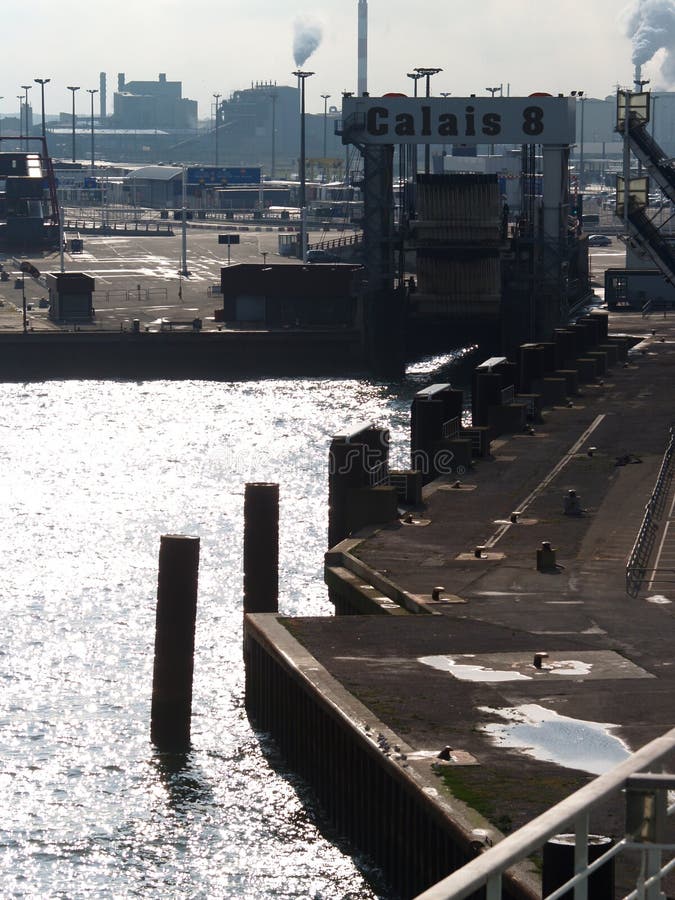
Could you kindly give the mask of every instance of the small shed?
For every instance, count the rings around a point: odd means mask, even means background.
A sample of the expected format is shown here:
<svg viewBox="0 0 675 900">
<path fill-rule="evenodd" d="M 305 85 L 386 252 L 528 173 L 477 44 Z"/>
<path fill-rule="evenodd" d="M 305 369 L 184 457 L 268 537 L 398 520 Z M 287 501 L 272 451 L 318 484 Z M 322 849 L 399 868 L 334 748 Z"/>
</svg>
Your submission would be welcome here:
<svg viewBox="0 0 675 900">
<path fill-rule="evenodd" d="M 358 302 L 362 289 L 364 270 L 362 266 L 347 264 L 308 265 L 274 265 L 240 264 L 221 269 L 221 288 L 223 296 L 222 321 L 234 324 L 245 324 L 268 328 L 311 327 L 350 327 L 354 326 Z"/>
<path fill-rule="evenodd" d="M 94 316 L 93 295 L 95 289 L 95 279 L 83 273 L 47 273 L 46 278 L 46 284 L 49 292 L 50 308 L 49 316 L 53 321 L 68 322 L 90 322 Z"/>
</svg>

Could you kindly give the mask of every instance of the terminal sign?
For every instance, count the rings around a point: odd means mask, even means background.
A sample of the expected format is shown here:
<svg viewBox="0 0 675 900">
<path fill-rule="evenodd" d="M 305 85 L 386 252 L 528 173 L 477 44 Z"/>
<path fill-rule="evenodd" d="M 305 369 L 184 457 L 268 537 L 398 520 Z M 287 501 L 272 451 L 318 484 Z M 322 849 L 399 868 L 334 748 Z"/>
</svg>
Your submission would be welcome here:
<svg viewBox="0 0 675 900">
<path fill-rule="evenodd" d="M 485 143 L 503 143 L 572 144 L 575 139 L 575 99 L 565 97 L 538 97 L 521 98 L 345 98 L 343 102 L 344 141 L 371 144 L 411 144 L 456 143 L 466 145 Z"/>
</svg>

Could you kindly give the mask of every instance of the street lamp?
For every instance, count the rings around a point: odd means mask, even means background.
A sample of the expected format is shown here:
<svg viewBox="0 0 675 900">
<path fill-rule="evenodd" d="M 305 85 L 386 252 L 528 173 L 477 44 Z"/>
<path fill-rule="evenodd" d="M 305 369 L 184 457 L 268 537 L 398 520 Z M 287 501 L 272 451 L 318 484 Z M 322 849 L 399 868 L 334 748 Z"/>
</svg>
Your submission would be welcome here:
<svg viewBox="0 0 675 900">
<path fill-rule="evenodd" d="M 581 104 L 580 127 L 580 143 L 579 166 L 579 187 L 583 190 L 585 184 L 584 171 L 584 114 L 585 100 L 584 91 L 571 91 L 571 96 L 577 98 Z"/>
<path fill-rule="evenodd" d="M 443 71 L 442 68 L 434 67 L 416 67 L 414 71 L 426 77 L 426 98 L 430 97 L 430 80 L 431 76 Z M 426 143 L 425 146 L 425 174 L 429 174 L 430 170 L 430 144 Z"/>
<path fill-rule="evenodd" d="M 445 142 L 442 146 L 443 171 L 445 171 L 445 165 L 444 160 L 446 156 L 446 146 Z M 440 96 L 441 96 L 445 99 L 450 96 L 451 96 L 451 92 L 440 92 Z"/>
<path fill-rule="evenodd" d="M 407 77 L 413 79 L 414 85 L 414 97 L 417 98 L 418 94 L 418 89 L 417 84 L 418 80 L 424 77 L 422 73 L 416 71 L 412 73 L 407 73 Z"/>
<path fill-rule="evenodd" d="M 306 254 L 305 219 L 306 195 L 306 159 L 305 108 L 305 83 L 306 79 L 314 74 L 313 72 L 297 70 L 291 73 L 297 77 L 301 88 L 301 94 L 300 123 L 301 127 L 300 156 L 300 196 L 301 218 L 301 227 L 300 231 L 301 239 L 301 257 L 304 263 Z"/>
<path fill-rule="evenodd" d="M 94 171 L 95 161 L 94 131 L 94 95 L 98 93 L 98 89 L 86 89 L 91 96 L 91 158 L 92 176 Z"/>
<path fill-rule="evenodd" d="M 314 72 L 297 70 L 291 73 L 297 77 L 301 88 L 301 102 L 300 111 L 301 123 L 300 165 L 300 205 L 303 209 L 306 204 L 306 162 L 305 158 L 306 142 L 305 119 L 305 83 L 306 79 L 314 74 Z"/>
<path fill-rule="evenodd" d="M 46 142 L 45 110 L 44 93 L 44 85 L 50 82 L 49 78 L 44 79 L 40 78 L 34 78 L 35 83 L 39 83 L 41 87 L 41 108 L 42 130 L 42 137 Z"/>
<path fill-rule="evenodd" d="M 496 86 L 494 87 L 488 87 L 485 89 L 490 95 L 493 100 L 497 92 L 502 91 L 502 86 Z M 494 142 L 490 146 L 490 156 L 494 155 Z"/>
<path fill-rule="evenodd" d="M 25 147 L 26 151 L 28 151 L 28 136 L 29 132 L 28 111 L 28 90 L 32 89 L 32 85 L 21 85 L 21 86 L 25 93 L 25 101 L 24 105 L 26 126 L 25 135 L 26 136 Z"/>
<path fill-rule="evenodd" d="M 274 90 L 269 96 L 272 102 L 272 120 L 271 129 L 272 133 L 271 138 L 271 169 L 270 174 L 272 179 L 275 179 L 276 157 L 276 103 L 278 95 Z"/>
<path fill-rule="evenodd" d="M 72 92 L 72 162 L 76 163 L 76 126 L 75 103 L 75 92 L 79 90 L 80 86 L 67 86 L 67 89 Z"/>
<path fill-rule="evenodd" d="M 322 94 L 320 95 L 324 102 L 324 111 L 323 134 L 323 157 L 325 161 L 327 154 L 327 101 L 331 95 L 327 94 Z"/>
<path fill-rule="evenodd" d="M 219 101 L 222 95 L 221 93 L 213 93 L 213 97 L 215 98 L 215 167 L 218 168 L 218 135 L 219 113 Z"/>
<path fill-rule="evenodd" d="M 417 70 L 411 73 L 406 73 L 408 77 L 413 80 L 414 90 L 414 98 L 418 98 L 418 81 L 425 76 Z M 410 148 L 410 158 L 411 165 L 414 161 L 414 174 L 417 175 L 418 151 L 417 143 Z"/>
</svg>

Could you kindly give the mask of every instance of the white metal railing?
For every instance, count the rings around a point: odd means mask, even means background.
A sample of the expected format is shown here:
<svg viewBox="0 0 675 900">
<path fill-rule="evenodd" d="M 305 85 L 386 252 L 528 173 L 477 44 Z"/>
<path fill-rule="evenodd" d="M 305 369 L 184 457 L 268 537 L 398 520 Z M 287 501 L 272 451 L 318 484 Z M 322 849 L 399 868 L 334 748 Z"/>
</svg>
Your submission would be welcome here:
<svg viewBox="0 0 675 900">
<path fill-rule="evenodd" d="M 673 476 L 672 463 L 675 450 L 675 426 L 671 426 L 669 443 L 664 455 L 654 488 L 645 509 L 645 513 L 635 542 L 626 565 L 626 593 L 632 597 L 636 597 L 644 579 L 658 529 L 660 518 L 664 508 L 669 487 Z"/>
<path fill-rule="evenodd" d="M 628 797 L 636 780 L 639 791 L 653 782 L 653 796 L 657 799 L 650 807 L 657 812 L 663 807 L 664 815 L 659 818 L 659 828 L 665 824 L 660 820 L 675 813 L 675 802 L 668 807 L 668 789 L 675 787 L 675 778 L 661 774 L 636 776 L 652 767 L 661 768 L 664 758 L 675 751 L 675 727 L 645 746 L 610 771 L 600 776 L 520 829 L 485 851 L 479 856 L 418 896 L 416 900 L 463 900 L 485 887 L 485 900 L 502 900 L 502 877 L 508 869 L 536 852 L 557 834 L 573 829 L 575 837 L 574 862 L 574 876 L 542 900 L 556 900 L 572 889 L 574 900 L 589 900 L 588 879 L 591 874 L 618 854 L 630 851 L 640 852 L 642 859 L 635 890 L 625 896 L 623 900 L 651 900 L 661 897 L 660 884 L 663 877 L 675 869 L 675 858 L 662 865 L 662 854 L 675 852 L 675 845 L 657 842 L 659 833 L 650 831 L 652 823 L 647 814 L 638 820 L 638 827 L 590 864 L 588 860 L 588 843 L 591 811 L 628 788 Z"/>
<path fill-rule="evenodd" d="M 368 469 L 369 485 L 372 488 L 383 485 L 388 485 L 390 479 L 388 463 L 383 461 Z"/>
<path fill-rule="evenodd" d="M 526 397 L 522 395 L 516 394 L 516 401 L 524 404 L 526 408 L 526 416 L 530 419 L 536 418 L 536 402 L 534 398 L 530 397 Z"/>
<path fill-rule="evenodd" d="M 442 423 L 442 438 L 450 440 L 454 440 L 458 438 L 460 433 L 461 421 L 459 417 L 455 417 Z"/>
</svg>

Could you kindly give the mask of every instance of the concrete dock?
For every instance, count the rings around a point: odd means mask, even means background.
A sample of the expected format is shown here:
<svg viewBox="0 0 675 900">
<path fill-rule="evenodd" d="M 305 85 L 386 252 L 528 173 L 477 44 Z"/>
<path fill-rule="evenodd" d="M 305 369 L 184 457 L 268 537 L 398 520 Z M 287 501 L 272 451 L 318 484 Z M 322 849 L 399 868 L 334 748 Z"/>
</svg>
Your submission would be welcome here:
<svg viewBox="0 0 675 900">
<path fill-rule="evenodd" d="M 596 773 L 673 727 L 675 676 L 672 653 L 675 588 L 675 534 L 671 531 L 674 483 L 669 480 L 663 513 L 643 584 L 636 597 L 626 594 L 626 567 L 674 425 L 675 319 L 627 313 L 611 316 L 610 333 L 630 334 L 636 344 L 626 361 L 581 387 L 578 395 L 545 412 L 533 431 L 503 435 L 492 442 L 491 454 L 460 477 L 453 473 L 425 487 L 423 505 L 410 517 L 363 530 L 327 557 L 327 575 L 352 579 L 347 588 L 371 597 L 374 614 L 283 621 L 288 634 L 279 653 L 263 616 L 249 623 L 249 632 L 308 689 L 333 700 L 355 739 L 370 743 L 385 767 L 413 780 L 420 795 L 433 795 L 460 832 L 468 855 L 476 826 L 496 841 L 590 781 Z M 527 748 L 536 742 L 533 727 L 519 748 L 507 745 L 513 723 L 536 724 L 538 713 L 558 723 L 558 734 L 546 751 Z M 623 834 L 623 805 L 606 807 L 591 830 L 617 838 Z M 400 896 L 414 896 L 420 881 L 399 879 L 392 873 Z M 581 515 L 565 514 L 564 503 L 575 490 Z M 537 569 L 537 553 L 545 543 L 555 555 Z M 527 873 L 513 896 L 531 896 Z M 339 564 L 341 552 L 356 561 L 350 568 Z M 351 837 L 377 857 L 377 850 L 359 840 L 358 831 Z M 389 795 L 385 801 L 390 812 L 398 805 Z M 273 714 L 264 721 L 274 731 Z M 618 867 L 618 880 L 630 877 Z M 599 726 L 589 733 L 585 722 Z"/>
</svg>

